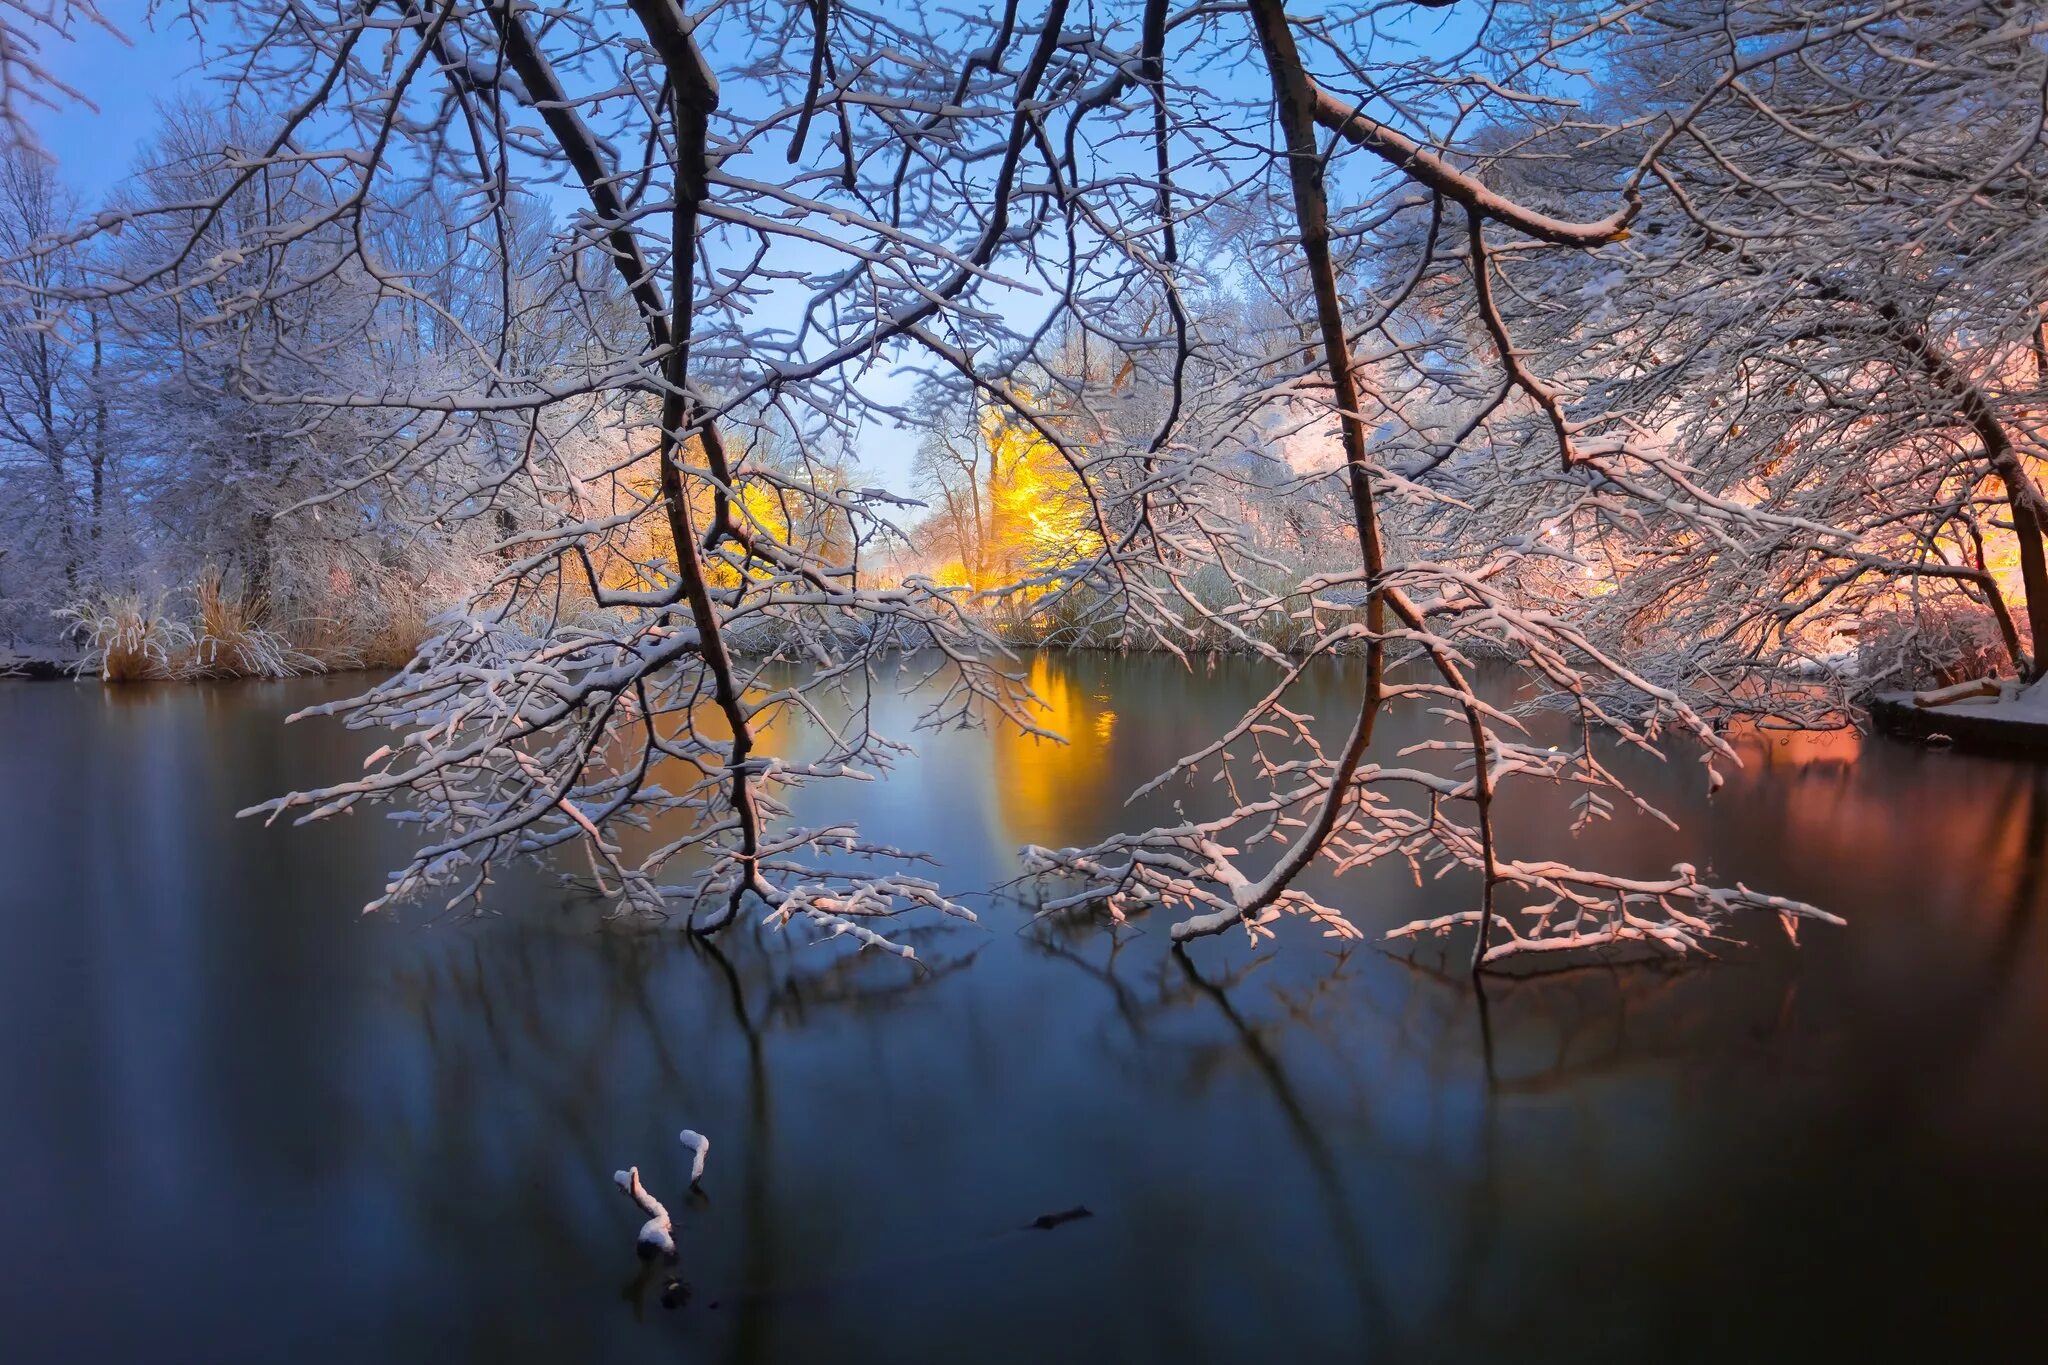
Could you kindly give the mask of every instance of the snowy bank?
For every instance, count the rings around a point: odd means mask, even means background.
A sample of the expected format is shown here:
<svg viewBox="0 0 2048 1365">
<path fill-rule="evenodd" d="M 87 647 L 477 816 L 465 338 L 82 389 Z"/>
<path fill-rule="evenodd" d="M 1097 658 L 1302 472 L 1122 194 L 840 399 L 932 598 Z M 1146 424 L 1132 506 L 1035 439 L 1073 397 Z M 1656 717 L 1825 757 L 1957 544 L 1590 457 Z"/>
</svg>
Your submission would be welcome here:
<svg viewBox="0 0 2048 1365">
<path fill-rule="evenodd" d="M 2038 682 L 2024 688 L 2009 683 L 2000 686 L 1995 695 L 1968 696 L 1945 703 L 1937 700 L 1940 694 L 1897 692 L 1880 693 L 1871 704 L 1872 723 L 1880 732 L 1899 738 L 1938 742 L 1945 739 L 1958 747 L 1987 752 L 2017 754 L 2048 754 L 2048 683 Z"/>
</svg>

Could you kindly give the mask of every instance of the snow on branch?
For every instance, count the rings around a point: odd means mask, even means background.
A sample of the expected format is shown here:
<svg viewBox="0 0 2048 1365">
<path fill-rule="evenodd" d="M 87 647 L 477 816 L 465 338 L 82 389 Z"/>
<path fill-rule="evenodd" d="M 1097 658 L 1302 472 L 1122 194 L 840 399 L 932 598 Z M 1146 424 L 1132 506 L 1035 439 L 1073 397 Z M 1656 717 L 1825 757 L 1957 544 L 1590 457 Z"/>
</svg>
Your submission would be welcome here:
<svg viewBox="0 0 2048 1365">
<path fill-rule="evenodd" d="M 28 120 L 31 106 L 55 110 L 61 98 L 93 109 L 92 101 L 53 74 L 43 45 L 48 39 L 69 41 L 81 24 L 95 26 L 125 42 L 126 38 L 99 11 L 96 0 L 0 0 L 0 145 L 40 150 L 40 144 Z"/>
</svg>

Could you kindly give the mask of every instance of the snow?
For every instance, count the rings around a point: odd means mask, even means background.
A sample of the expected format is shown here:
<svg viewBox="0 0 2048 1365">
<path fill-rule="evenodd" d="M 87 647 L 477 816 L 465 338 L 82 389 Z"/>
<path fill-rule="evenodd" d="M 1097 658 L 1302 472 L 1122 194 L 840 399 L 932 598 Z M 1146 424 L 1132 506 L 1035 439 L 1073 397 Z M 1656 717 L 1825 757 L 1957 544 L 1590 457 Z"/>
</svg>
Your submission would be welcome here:
<svg viewBox="0 0 2048 1365">
<path fill-rule="evenodd" d="M 643 1257 L 650 1258 L 657 1254 L 673 1262 L 677 1257 L 672 1221 L 666 1208 L 647 1191 L 641 1183 L 638 1168 L 634 1167 L 613 1173 L 614 1185 L 649 1216 L 636 1236 L 636 1246 Z"/>
<path fill-rule="evenodd" d="M 700 1182 L 704 1173 L 711 1141 L 704 1135 L 686 1128 L 678 1135 L 682 1144 L 693 1152 L 693 1159 L 690 1173 L 690 1184 L 694 1187 Z"/>
</svg>

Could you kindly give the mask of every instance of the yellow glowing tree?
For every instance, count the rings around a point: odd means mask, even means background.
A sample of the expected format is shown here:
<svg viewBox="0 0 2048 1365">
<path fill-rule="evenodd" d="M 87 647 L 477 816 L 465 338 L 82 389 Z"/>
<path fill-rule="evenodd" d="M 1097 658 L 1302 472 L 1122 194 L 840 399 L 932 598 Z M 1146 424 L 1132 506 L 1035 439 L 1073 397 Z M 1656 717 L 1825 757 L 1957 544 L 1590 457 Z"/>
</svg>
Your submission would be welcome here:
<svg viewBox="0 0 2048 1365">
<path fill-rule="evenodd" d="M 661 589 L 671 582 L 675 569 L 675 548 L 661 500 L 658 464 L 651 448 L 586 485 L 580 514 L 618 522 L 591 549 L 599 580 L 607 589 L 641 591 Z M 732 497 L 736 519 L 751 533 L 780 544 L 833 558 L 835 549 L 843 553 L 844 527 L 821 514 L 813 500 L 797 497 L 761 471 L 740 471 Z M 707 561 L 706 576 L 713 587 L 730 588 L 766 573 L 764 566 L 729 557 Z M 713 484 L 701 478 L 686 479 L 693 518 L 700 525 L 710 524 L 716 492 Z M 685 467 L 701 467 L 701 445 L 693 438 L 681 453 Z M 804 477 L 815 486 L 832 476 L 829 471 L 809 470 Z"/>
<path fill-rule="evenodd" d="M 991 406 L 980 412 L 981 437 L 988 456 L 987 474 L 988 542 L 981 557 L 990 580 L 984 587 L 1055 574 L 1059 567 L 1097 542 L 1081 482 L 1068 460 L 1041 431 Z M 1019 591 L 1025 602 L 1036 600 L 1058 584 L 1054 580 Z"/>
</svg>

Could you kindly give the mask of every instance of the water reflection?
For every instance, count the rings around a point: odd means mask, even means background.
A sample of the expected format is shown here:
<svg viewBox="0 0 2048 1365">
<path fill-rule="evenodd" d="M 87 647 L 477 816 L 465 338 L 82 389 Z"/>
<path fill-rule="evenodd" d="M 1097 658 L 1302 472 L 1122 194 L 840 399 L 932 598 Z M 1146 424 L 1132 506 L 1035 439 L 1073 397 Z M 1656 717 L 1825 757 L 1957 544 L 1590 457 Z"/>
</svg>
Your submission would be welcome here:
<svg viewBox="0 0 2048 1365">
<path fill-rule="evenodd" d="M 1066 661 L 1041 653 L 1031 656 L 1027 683 L 1042 705 L 1034 714 L 1035 723 L 1067 740 L 1061 744 L 1000 726 L 989 734 L 988 749 L 991 785 L 995 795 L 1000 837 L 1017 844 L 1039 841 L 1068 826 L 1067 818 L 1076 800 L 1087 801 L 1104 787 L 1111 774 L 1116 713 L 1102 679 L 1086 677 Z"/>
<path fill-rule="evenodd" d="M 1228 937 L 1181 954 L 1143 917 L 1123 929 L 992 899 L 983 920 L 919 938 L 929 971 L 743 927 L 717 943 L 598 926 L 598 908 L 538 876 L 507 879 L 499 919 L 360 919 L 355 910 L 402 855 L 404 833 L 369 820 L 270 832 L 227 820 L 238 804 L 352 765 L 374 741 L 327 726 L 276 731 L 279 716 L 344 684 L 134 690 L 0 684 L 0 856 L 9 872 L 0 996 L 0 1166 L 10 1213 L 0 1285 L 9 1359 L 578 1359 L 686 1355 L 713 1360 L 1526 1358 L 1571 1360 L 1839 1354 L 1868 1345 L 1982 1355 L 2026 1318 L 2048 1194 L 2048 947 L 2040 930 L 2048 808 L 2035 768 L 1902 746 L 1759 745 L 1711 801 L 1688 763 L 1628 768 L 1685 833 L 1636 822 L 1588 830 L 1577 853 L 1616 866 L 1700 848 L 1721 875 L 1826 903 L 1852 922 L 1793 951 L 1766 935 L 1709 969 L 1598 968 L 1472 987 L 1425 951 L 1335 953 L 1300 935 L 1258 952 Z M 1128 817 L 1122 797 L 1255 692 L 1256 669 L 1084 656 L 1031 664 L 1064 729 L 1109 740 L 1058 748 L 955 729 L 843 808 L 822 788 L 809 815 L 857 814 L 876 838 L 941 854 L 952 886 L 1000 883 L 1018 841 L 1079 842 Z M 665 1268 L 644 1275 L 610 1171 L 634 1163 L 676 1216 L 688 1303 L 664 1310 Z M 1452 891 L 1373 873 L 1335 888 L 1368 929 L 1409 919 Z M 1306 686 L 1302 707 L 1338 718 L 1351 678 L 1336 666 Z M 688 1198 L 684 1125 L 714 1137 L 703 1199 Z M 1507 837 L 1552 838 L 1557 809 L 1521 810 Z M 1035 1216 L 1080 1204 L 1096 1217 L 1026 1234 Z M 911 706 L 884 701 L 876 723 L 906 733 Z"/>
</svg>

